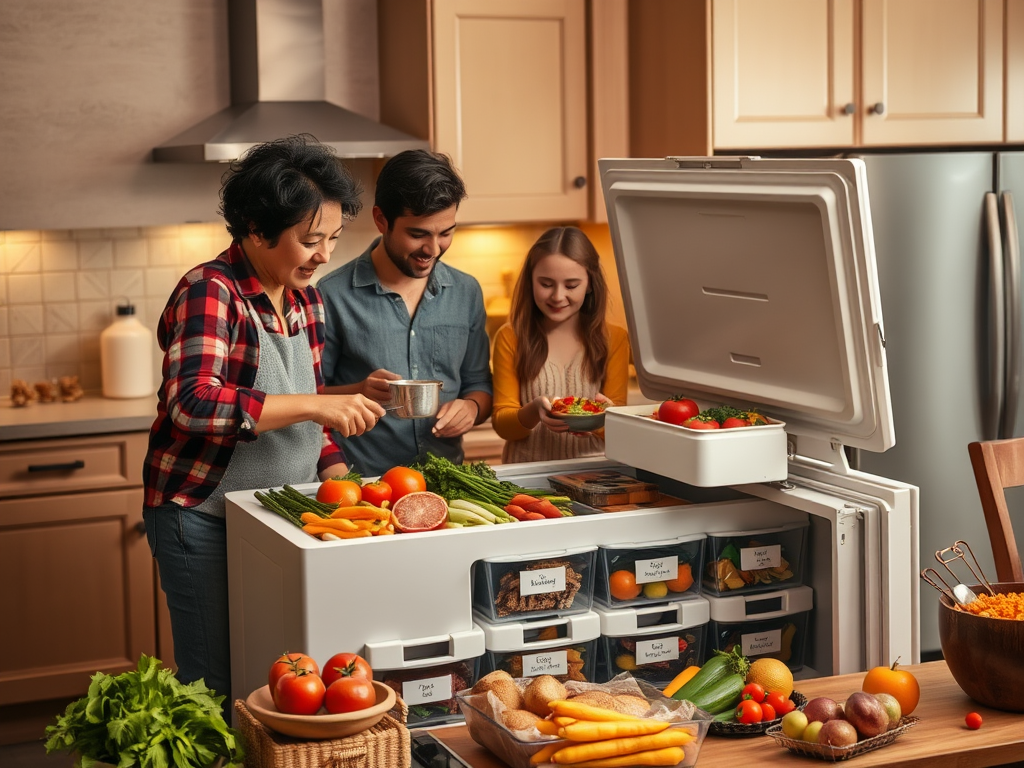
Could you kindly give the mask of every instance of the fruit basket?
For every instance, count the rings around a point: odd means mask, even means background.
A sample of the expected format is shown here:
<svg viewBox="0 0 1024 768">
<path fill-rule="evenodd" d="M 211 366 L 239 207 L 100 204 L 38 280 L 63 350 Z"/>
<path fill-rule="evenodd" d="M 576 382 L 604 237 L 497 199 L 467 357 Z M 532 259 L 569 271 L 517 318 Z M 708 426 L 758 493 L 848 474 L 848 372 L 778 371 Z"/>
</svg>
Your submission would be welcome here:
<svg viewBox="0 0 1024 768">
<path fill-rule="evenodd" d="M 831 762 L 841 761 L 889 745 L 919 722 L 919 718 L 912 716 L 903 716 L 895 727 L 877 736 L 861 740 L 849 746 L 839 747 L 794 739 L 783 734 L 781 724 L 772 725 L 766 730 L 766 734 L 775 740 L 777 744 L 799 754 Z"/>
<path fill-rule="evenodd" d="M 751 737 L 763 735 L 771 727 L 781 723 L 781 715 L 777 718 L 766 722 L 747 724 L 734 721 L 721 722 L 717 721 L 712 721 L 709 731 L 712 735 L 727 737 Z M 797 710 L 803 710 L 808 701 L 805 695 L 794 690 L 790 696 Z"/>
</svg>

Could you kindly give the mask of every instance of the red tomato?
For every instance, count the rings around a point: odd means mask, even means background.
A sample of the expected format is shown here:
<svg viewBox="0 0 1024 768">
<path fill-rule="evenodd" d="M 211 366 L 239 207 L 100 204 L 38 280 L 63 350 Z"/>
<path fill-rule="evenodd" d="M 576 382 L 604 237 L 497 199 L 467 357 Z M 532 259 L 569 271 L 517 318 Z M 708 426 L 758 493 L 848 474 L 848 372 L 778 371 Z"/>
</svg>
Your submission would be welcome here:
<svg viewBox="0 0 1024 768">
<path fill-rule="evenodd" d="M 317 674 L 288 672 L 279 678 L 274 689 L 274 702 L 277 709 L 281 712 L 289 714 L 308 715 L 315 715 L 323 705 L 326 689 L 322 679 Z"/>
<path fill-rule="evenodd" d="M 775 720 L 778 715 L 772 706 L 766 703 L 761 703 L 762 715 L 762 722 L 769 722 Z"/>
<path fill-rule="evenodd" d="M 762 708 L 760 704 L 751 699 L 742 700 L 737 708 L 735 716 L 738 721 L 745 724 L 753 724 L 761 722 L 762 718 Z"/>
<path fill-rule="evenodd" d="M 342 677 L 360 677 L 371 680 L 373 676 L 372 669 L 366 660 L 357 654 L 349 653 L 338 653 L 333 656 L 325 663 L 322 676 L 325 686 L 330 687 L 334 681 Z"/>
<path fill-rule="evenodd" d="M 785 698 L 779 707 L 774 707 L 777 714 L 783 716 L 794 710 L 796 707 L 795 703 L 790 698 Z"/>
<path fill-rule="evenodd" d="M 690 418 L 683 423 L 683 426 L 691 429 L 702 430 L 708 430 L 719 429 L 720 427 L 719 423 L 714 420 L 709 420 L 705 421 L 694 418 Z"/>
<path fill-rule="evenodd" d="M 981 715 L 975 712 L 971 712 L 966 716 L 965 721 L 967 728 L 974 730 L 980 729 L 983 721 Z"/>
<path fill-rule="evenodd" d="M 360 485 L 354 481 L 337 478 L 329 478 L 321 483 L 316 494 L 316 500 L 323 503 L 338 504 L 342 506 L 353 506 L 361 500 L 361 492 Z"/>
<path fill-rule="evenodd" d="M 367 502 L 377 507 L 383 506 L 384 502 L 392 502 L 392 489 L 388 484 L 380 480 L 362 486 L 362 500 Z"/>
<path fill-rule="evenodd" d="M 691 418 L 699 413 L 699 408 L 694 401 L 680 397 L 677 397 L 666 401 L 661 404 L 658 410 L 658 419 L 664 422 L 677 425 L 683 424 L 686 420 Z"/>
<path fill-rule="evenodd" d="M 279 657 L 271 666 L 268 677 L 268 683 L 271 694 L 273 696 L 277 681 L 287 672 L 295 672 L 302 670 L 318 675 L 320 671 L 318 666 L 312 658 L 303 653 L 286 653 Z"/>
<path fill-rule="evenodd" d="M 722 423 L 721 428 L 725 429 L 752 426 L 747 420 L 735 417 L 729 417 Z"/>
<path fill-rule="evenodd" d="M 741 699 L 745 700 L 749 698 L 758 703 L 765 701 L 765 690 L 759 683 L 748 683 L 742 690 L 741 695 Z"/>
<path fill-rule="evenodd" d="M 334 714 L 357 711 L 373 706 L 376 702 L 376 692 L 371 680 L 359 677 L 340 677 L 332 683 L 326 692 L 324 704 L 329 713 Z"/>
<path fill-rule="evenodd" d="M 427 487 L 423 475 L 416 470 L 402 466 L 397 466 L 390 469 L 382 476 L 381 481 L 387 484 L 392 490 L 390 500 L 392 504 L 404 496 L 410 493 L 426 491 Z"/>
<path fill-rule="evenodd" d="M 778 691 L 769 691 L 765 697 L 764 702 L 772 707 L 776 712 L 783 713 L 783 708 L 788 698 Z"/>
</svg>

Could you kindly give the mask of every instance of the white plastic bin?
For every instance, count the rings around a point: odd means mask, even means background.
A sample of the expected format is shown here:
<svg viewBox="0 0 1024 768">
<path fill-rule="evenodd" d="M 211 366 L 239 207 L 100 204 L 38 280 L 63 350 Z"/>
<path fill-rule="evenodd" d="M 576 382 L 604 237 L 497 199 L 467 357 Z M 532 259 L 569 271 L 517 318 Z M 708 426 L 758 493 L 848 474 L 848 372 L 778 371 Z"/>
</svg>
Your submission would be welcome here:
<svg viewBox="0 0 1024 768">
<path fill-rule="evenodd" d="M 808 585 L 775 592 L 729 597 L 706 597 L 710 607 L 710 621 L 708 656 L 715 650 L 730 651 L 737 644 L 743 654 L 752 660 L 759 658 L 774 658 L 784 662 L 794 671 L 802 669 L 808 640 L 809 615 L 813 607 L 813 590 Z"/>
</svg>

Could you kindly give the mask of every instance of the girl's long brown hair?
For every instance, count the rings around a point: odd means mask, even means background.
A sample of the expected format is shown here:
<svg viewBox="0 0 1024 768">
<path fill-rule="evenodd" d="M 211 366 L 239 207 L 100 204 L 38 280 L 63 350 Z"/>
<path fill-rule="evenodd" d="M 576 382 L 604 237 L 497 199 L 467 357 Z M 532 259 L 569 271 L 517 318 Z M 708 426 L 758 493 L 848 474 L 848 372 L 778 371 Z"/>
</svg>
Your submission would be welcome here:
<svg viewBox="0 0 1024 768">
<path fill-rule="evenodd" d="M 579 313 L 579 336 L 584 349 L 584 370 L 590 380 L 603 384 L 608 353 L 608 343 L 605 319 L 607 303 L 607 287 L 601 267 L 598 253 L 588 238 L 579 228 L 569 226 L 552 228 L 543 233 L 530 249 L 514 289 L 510 310 L 511 324 L 518 341 L 516 371 L 521 382 L 532 382 L 539 374 L 548 356 L 547 338 L 542 324 L 545 317 L 534 301 L 532 277 L 537 263 L 547 256 L 558 254 L 565 256 L 585 268 L 588 275 L 588 290 Z"/>
</svg>

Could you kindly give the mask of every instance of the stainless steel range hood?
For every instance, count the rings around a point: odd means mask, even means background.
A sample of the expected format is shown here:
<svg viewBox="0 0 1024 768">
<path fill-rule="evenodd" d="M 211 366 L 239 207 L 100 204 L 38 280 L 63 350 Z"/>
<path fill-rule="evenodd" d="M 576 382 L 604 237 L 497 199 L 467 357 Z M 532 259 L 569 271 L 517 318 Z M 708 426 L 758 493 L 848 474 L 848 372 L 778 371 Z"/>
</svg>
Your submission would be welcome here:
<svg viewBox="0 0 1024 768">
<path fill-rule="evenodd" d="M 325 36 L 322 0 L 228 0 L 231 93 L 232 105 L 152 150 L 156 162 L 226 162 L 234 159 L 255 144 L 305 132 L 332 147 L 342 158 L 378 158 L 392 156 L 407 149 L 429 149 L 427 142 L 326 101 L 325 97 Z"/>
</svg>

